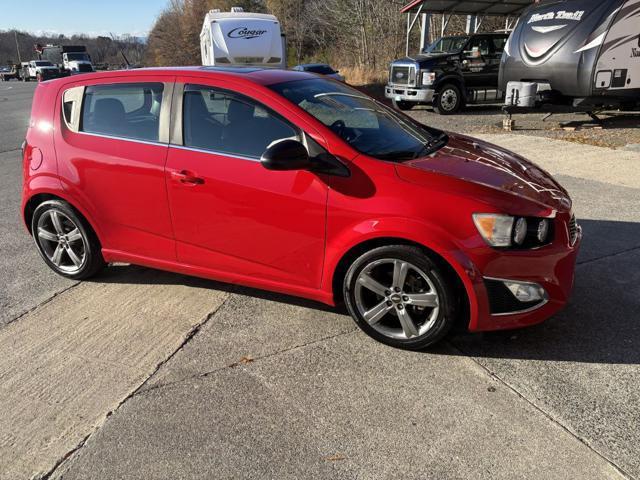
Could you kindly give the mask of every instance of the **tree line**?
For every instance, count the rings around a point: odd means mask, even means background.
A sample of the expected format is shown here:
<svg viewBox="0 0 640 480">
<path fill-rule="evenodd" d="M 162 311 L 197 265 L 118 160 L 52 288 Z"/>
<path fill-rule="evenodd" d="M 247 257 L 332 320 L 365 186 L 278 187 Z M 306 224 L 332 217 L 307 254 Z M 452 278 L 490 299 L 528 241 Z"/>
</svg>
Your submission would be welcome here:
<svg viewBox="0 0 640 480">
<path fill-rule="evenodd" d="M 71 36 L 59 35 L 54 36 L 38 35 L 22 31 L 10 30 L 8 31 L 0 31 L 0 65 L 8 65 L 16 63 L 29 61 L 37 58 L 35 51 L 35 44 L 45 45 L 49 44 L 58 45 L 85 45 L 94 63 L 118 67 L 122 66 L 126 63 L 122 54 L 124 53 L 130 63 L 140 65 L 144 61 L 146 46 L 144 39 L 127 35 L 117 36 L 103 36 L 91 37 L 83 35 L 75 35 Z"/>
<path fill-rule="evenodd" d="M 201 64 L 200 47 L 200 33 L 204 17 L 209 10 L 216 8 L 222 11 L 230 11 L 231 7 L 238 6 L 249 12 L 271 13 L 277 16 L 287 37 L 289 65 L 310 62 L 326 62 L 342 68 L 347 67 L 386 73 L 390 61 L 405 55 L 407 18 L 399 11 L 409 0 L 171 0 L 168 6 L 159 16 L 149 35 L 146 59 L 146 64 L 160 66 Z M 447 33 L 465 33 L 466 16 L 454 16 L 449 19 Z M 444 18 L 438 14 L 430 17 L 430 42 L 440 35 Z M 482 21 L 481 30 L 488 31 L 504 27 L 504 19 L 489 18 Z M 414 28 L 411 40 L 411 53 L 416 53 L 418 46 L 418 28 Z"/>
</svg>

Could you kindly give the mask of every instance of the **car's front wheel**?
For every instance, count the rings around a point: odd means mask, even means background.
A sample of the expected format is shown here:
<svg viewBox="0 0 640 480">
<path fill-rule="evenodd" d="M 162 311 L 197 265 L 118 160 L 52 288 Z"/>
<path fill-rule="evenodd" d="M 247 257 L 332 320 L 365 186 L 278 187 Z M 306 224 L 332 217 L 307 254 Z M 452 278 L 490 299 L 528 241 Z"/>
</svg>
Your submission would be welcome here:
<svg viewBox="0 0 640 480">
<path fill-rule="evenodd" d="M 86 279 L 94 275 L 105 266 L 98 239 L 88 223 L 67 203 L 59 200 L 45 201 L 37 207 L 32 217 L 32 233 L 39 253 L 50 268 L 62 276 L 78 280 Z"/>
<path fill-rule="evenodd" d="M 413 350 L 421 350 L 441 340 L 450 330 L 455 320 L 453 293 L 444 276 L 436 264 L 419 248 L 405 245 L 379 247 L 366 253 L 353 262 L 346 275 L 343 287 L 344 298 L 348 310 L 358 326 L 371 337 L 383 343 L 396 347 Z"/>
</svg>

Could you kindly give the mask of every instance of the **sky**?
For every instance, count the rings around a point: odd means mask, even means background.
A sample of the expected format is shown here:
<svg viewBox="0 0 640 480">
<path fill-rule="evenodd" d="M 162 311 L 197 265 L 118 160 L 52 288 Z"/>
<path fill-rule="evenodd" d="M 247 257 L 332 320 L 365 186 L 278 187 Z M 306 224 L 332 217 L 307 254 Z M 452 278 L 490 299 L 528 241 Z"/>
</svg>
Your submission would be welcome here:
<svg viewBox="0 0 640 480">
<path fill-rule="evenodd" d="M 84 33 L 90 36 L 114 34 L 116 35 L 129 34 L 136 36 L 146 36 L 160 12 L 167 6 L 169 0 L 27 0 L 0 0 L 0 30 L 15 29 L 32 32 L 70 35 L 76 33 Z"/>
</svg>

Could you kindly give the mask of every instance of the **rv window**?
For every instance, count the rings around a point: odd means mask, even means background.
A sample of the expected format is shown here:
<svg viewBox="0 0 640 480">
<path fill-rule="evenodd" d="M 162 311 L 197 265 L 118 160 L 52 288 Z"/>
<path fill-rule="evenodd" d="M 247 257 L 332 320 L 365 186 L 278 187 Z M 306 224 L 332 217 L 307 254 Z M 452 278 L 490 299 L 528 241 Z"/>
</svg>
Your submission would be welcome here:
<svg viewBox="0 0 640 480">
<path fill-rule="evenodd" d="M 163 91 L 163 83 L 139 83 L 135 84 L 117 84 L 88 86 L 85 92 L 82 112 L 81 131 L 97 134 L 157 142 L 159 135 L 159 114 Z"/>
<path fill-rule="evenodd" d="M 183 136 L 184 146 L 252 158 L 260 158 L 269 145 L 275 141 L 286 138 L 297 138 L 299 135 L 296 129 L 272 111 L 246 97 L 202 86 L 186 85 L 183 102 Z"/>
</svg>

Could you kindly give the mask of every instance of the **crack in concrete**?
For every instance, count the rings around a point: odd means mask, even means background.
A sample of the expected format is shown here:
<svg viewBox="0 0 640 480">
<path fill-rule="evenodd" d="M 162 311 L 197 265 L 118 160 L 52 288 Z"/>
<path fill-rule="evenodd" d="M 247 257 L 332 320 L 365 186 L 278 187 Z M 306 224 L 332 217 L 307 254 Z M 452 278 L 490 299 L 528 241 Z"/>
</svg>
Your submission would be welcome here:
<svg viewBox="0 0 640 480">
<path fill-rule="evenodd" d="M 461 354 L 469 359 L 483 370 L 492 378 L 507 388 L 553 423 L 566 432 L 607 463 L 617 471 L 623 477 L 630 480 L 636 479 L 616 463 L 598 450 L 588 442 L 588 440 L 582 437 L 534 402 L 530 400 L 514 386 L 509 383 L 488 367 L 481 363 L 474 357 L 455 345 L 450 341 L 445 342 Z"/>
<path fill-rule="evenodd" d="M 577 263 L 578 266 L 584 265 L 607 259 L 633 252 L 637 250 L 640 250 L 640 246 L 635 246 L 624 250 L 606 255 L 596 258 L 582 261 Z"/>
<path fill-rule="evenodd" d="M 17 152 L 21 150 L 20 148 L 17 148 L 13 149 L 0 151 L 0 154 L 8 153 Z"/>
<path fill-rule="evenodd" d="M 132 396 L 141 396 L 155 391 L 161 389 L 170 387 L 195 379 L 206 378 L 219 372 L 231 368 L 235 368 L 243 364 L 242 360 L 212 370 L 184 377 L 174 381 L 155 385 L 144 390 L 139 390 Z M 251 359 L 251 363 L 270 358 L 296 350 L 305 348 L 318 343 L 342 336 L 358 332 L 359 328 L 355 327 L 348 331 L 327 336 L 281 350 L 277 351 Z"/>
<path fill-rule="evenodd" d="M 107 412 L 101 422 L 74 447 L 59 459 L 51 469 L 43 475 L 34 477 L 39 480 L 48 480 L 54 475 L 57 470 L 74 457 L 77 452 L 81 450 L 93 434 L 99 431 L 104 425 L 108 418 L 118 411 L 127 401 L 135 396 L 159 370 L 190 342 L 206 323 L 210 321 L 226 303 L 229 297 L 227 297 L 216 309 L 204 316 L 202 320 L 194 325 L 187 333 L 185 337 L 178 347 L 169 355 L 157 364 L 153 370 L 144 380 L 139 386 L 134 389 L 118 403 L 116 407 Z"/>
<path fill-rule="evenodd" d="M 24 311 L 15 317 L 0 325 L 0 329 L 1 329 L 19 320 L 23 317 L 29 314 L 43 306 L 51 302 L 59 296 L 63 294 L 76 287 L 82 283 L 80 280 L 60 290 L 55 292 L 54 291 L 53 295 L 32 307 Z"/>
</svg>

